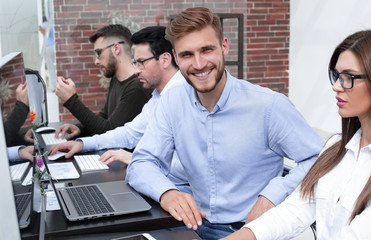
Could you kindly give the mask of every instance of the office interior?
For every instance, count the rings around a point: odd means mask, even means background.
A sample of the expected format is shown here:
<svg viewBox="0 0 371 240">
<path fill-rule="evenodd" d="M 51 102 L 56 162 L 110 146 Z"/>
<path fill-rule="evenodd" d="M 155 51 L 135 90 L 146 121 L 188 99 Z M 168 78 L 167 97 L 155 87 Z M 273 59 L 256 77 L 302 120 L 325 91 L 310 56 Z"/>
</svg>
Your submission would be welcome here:
<svg viewBox="0 0 371 240">
<path fill-rule="evenodd" d="M 337 113 L 335 95 L 332 91 L 327 72 L 329 59 L 335 46 L 350 33 L 371 27 L 371 2 L 367 0 L 332 0 L 260 1 L 256 0 L 236 1 L 173 1 L 169 5 L 165 0 L 156 2 L 121 0 L 100 1 L 48 0 L 0 0 L 0 57 L 13 56 L 21 52 L 25 67 L 38 71 L 48 85 L 48 73 L 44 59 L 45 41 L 44 37 L 38 30 L 38 26 L 42 24 L 42 16 L 46 15 L 50 23 L 54 24 L 55 32 L 56 67 L 58 75 L 70 76 L 77 84 L 77 90 L 88 107 L 98 112 L 104 103 L 106 80 L 95 67 L 92 45 L 88 40 L 89 35 L 101 26 L 112 23 L 119 23 L 125 25 L 133 32 L 150 25 L 166 25 L 172 16 L 189 7 L 200 6 L 208 7 L 221 14 L 225 14 L 224 26 L 225 34 L 231 41 L 231 51 L 226 60 L 231 63 L 226 67 L 234 75 L 257 84 L 269 87 L 287 95 L 311 126 L 325 138 L 341 130 L 340 118 Z M 47 95 L 49 122 L 57 123 L 74 119 L 58 101 L 53 92 L 48 90 Z M 1 216 L 0 223 L 7 220 Z M 94 94 L 88 91 L 94 87 Z M 239 26 L 241 20 L 242 15 L 242 30 Z M 13 92 L 14 86 L 9 86 Z M 300 239 L 311 239 L 304 237 Z"/>
</svg>

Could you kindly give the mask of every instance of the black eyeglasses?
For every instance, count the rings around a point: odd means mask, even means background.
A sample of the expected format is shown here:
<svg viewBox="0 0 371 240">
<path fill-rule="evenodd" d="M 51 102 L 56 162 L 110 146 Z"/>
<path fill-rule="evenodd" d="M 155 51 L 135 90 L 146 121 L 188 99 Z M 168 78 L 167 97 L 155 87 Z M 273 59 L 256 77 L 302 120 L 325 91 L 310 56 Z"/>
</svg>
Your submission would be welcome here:
<svg viewBox="0 0 371 240">
<path fill-rule="evenodd" d="M 103 48 L 97 49 L 94 50 L 94 54 L 96 58 L 100 58 L 99 57 L 104 49 L 110 48 L 111 47 L 115 45 L 116 43 L 112 43 L 114 44 L 111 44 Z M 126 42 L 122 41 L 118 41 L 120 42 L 116 42 L 119 44 L 123 44 Z"/>
<path fill-rule="evenodd" d="M 348 73 L 342 72 L 344 73 L 339 73 L 338 71 L 334 70 L 329 70 L 330 81 L 333 86 L 339 78 L 341 86 L 345 89 L 349 89 L 353 88 L 354 80 L 355 79 L 363 79 L 367 78 L 367 76 L 366 74 L 358 75 L 353 75 Z"/>
<path fill-rule="evenodd" d="M 143 70 L 144 68 L 144 62 L 146 62 L 147 61 L 156 58 L 154 59 L 158 60 L 159 55 L 154 55 L 154 56 L 147 58 L 148 59 L 134 61 L 132 62 L 133 66 L 138 68 L 139 69 Z"/>
</svg>

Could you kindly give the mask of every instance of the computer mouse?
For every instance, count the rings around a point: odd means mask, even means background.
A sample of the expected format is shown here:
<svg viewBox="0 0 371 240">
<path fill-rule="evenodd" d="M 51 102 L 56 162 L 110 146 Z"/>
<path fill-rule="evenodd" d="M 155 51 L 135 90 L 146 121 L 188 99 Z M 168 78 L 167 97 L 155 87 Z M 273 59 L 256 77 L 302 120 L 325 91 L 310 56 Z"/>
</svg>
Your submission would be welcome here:
<svg viewBox="0 0 371 240">
<path fill-rule="evenodd" d="M 49 160 L 53 161 L 65 156 L 66 154 L 66 152 L 57 151 L 54 155 L 50 155 L 48 156 L 48 160 Z"/>
<path fill-rule="evenodd" d="M 36 134 L 37 133 L 53 132 L 57 130 L 53 127 L 45 126 L 41 127 L 40 127 L 35 130 Z"/>
</svg>

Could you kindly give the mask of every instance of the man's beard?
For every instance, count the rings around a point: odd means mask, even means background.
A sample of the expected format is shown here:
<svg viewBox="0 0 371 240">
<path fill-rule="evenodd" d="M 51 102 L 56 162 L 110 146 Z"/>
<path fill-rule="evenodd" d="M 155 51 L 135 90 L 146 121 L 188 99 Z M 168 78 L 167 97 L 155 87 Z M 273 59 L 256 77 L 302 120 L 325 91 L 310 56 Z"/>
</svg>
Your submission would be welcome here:
<svg viewBox="0 0 371 240">
<path fill-rule="evenodd" d="M 117 59 L 112 56 L 114 55 L 110 52 L 108 63 L 106 68 L 105 66 L 106 72 L 105 70 L 104 76 L 107 78 L 111 78 L 115 76 L 117 68 Z"/>
<path fill-rule="evenodd" d="M 183 74 L 183 73 L 181 70 L 182 74 L 186 80 L 197 92 L 202 93 L 207 93 L 213 91 L 221 80 L 222 77 L 224 73 L 225 69 L 225 60 L 223 55 L 223 61 L 219 69 L 218 70 L 215 81 L 215 83 L 211 88 L 205 89 L 198 89 L 192 82 L 188 77 L 187 74 Z"/>
</svg>

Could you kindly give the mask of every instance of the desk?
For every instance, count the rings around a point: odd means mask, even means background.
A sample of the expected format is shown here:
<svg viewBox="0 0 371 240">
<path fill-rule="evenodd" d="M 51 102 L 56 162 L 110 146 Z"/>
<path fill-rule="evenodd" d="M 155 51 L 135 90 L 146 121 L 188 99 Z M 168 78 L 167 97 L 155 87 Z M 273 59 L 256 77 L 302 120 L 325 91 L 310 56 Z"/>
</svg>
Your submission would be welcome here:
<svg viewBox="0 0 371 240">
<path fill-rule="evenodd" d="M 201 238 L 193 231 L 148 231 L 145 233 L 148 233 L 156 239 L 159 240 L 200 240 Z M 108 232 L 110 233 L 87 234 L 86 235 L 72 236 L 68 236 L 68 240 L 87 240 L 91 239 L 98 240 L 105 240 L 114 238 L 118 238 L 128 236 L 139 234 L 144 232 L 122 232 L 114 233 Z M 66 238 L 60 238 L 56 237 L 58 238 L 53 238 L 53 240 L 66 240 Z"/>
<path fill-rule="evenodd" d="M 146 200 L 153 208 L 149 211 L 119 216 L 73 222 L 67 220 L 62 210 L 47 212 L 46 215 L 45 238 L 54 238 L 58 237 L 65 238 L 72 235 L 89 234 L 107 232 L 134 232 L 138 231 L 143 232 L 160 229 L 183 226 L 183 223 L 175 220 L 172 216 L 162 209 L 160 205 L 151 199 L 144 197 Z M 104 182 L 120 180 L 124 180 L 126 175 L 126 164 L 119 162 L 114 162 L 109 165 L 109 170 L 100 171 L 100 172 L 80 174 L 80 178 L 75 180 L 59 181 L 62 182 L 72 183 L 73 185 L 77 185 Z M 30 227 L 21 231 L 22 239 L 32 239 L 37 238 L 39 230 L 39 222 L 37 218 L 35 223 L 32 223 Z M 20 182 L 13 185 L 15 193 L 21 192 L 25 191 L 24 187 L 20 185 Z M 64 159 L 57 162 L 67 162 L 72 161 L 75 165 L 76 169 L 79 169 L 76 163 L 71 159 L 68 160 Z M 98 154 L 101 154 L 105 151 L 99 151 Z"/>
</svg>

